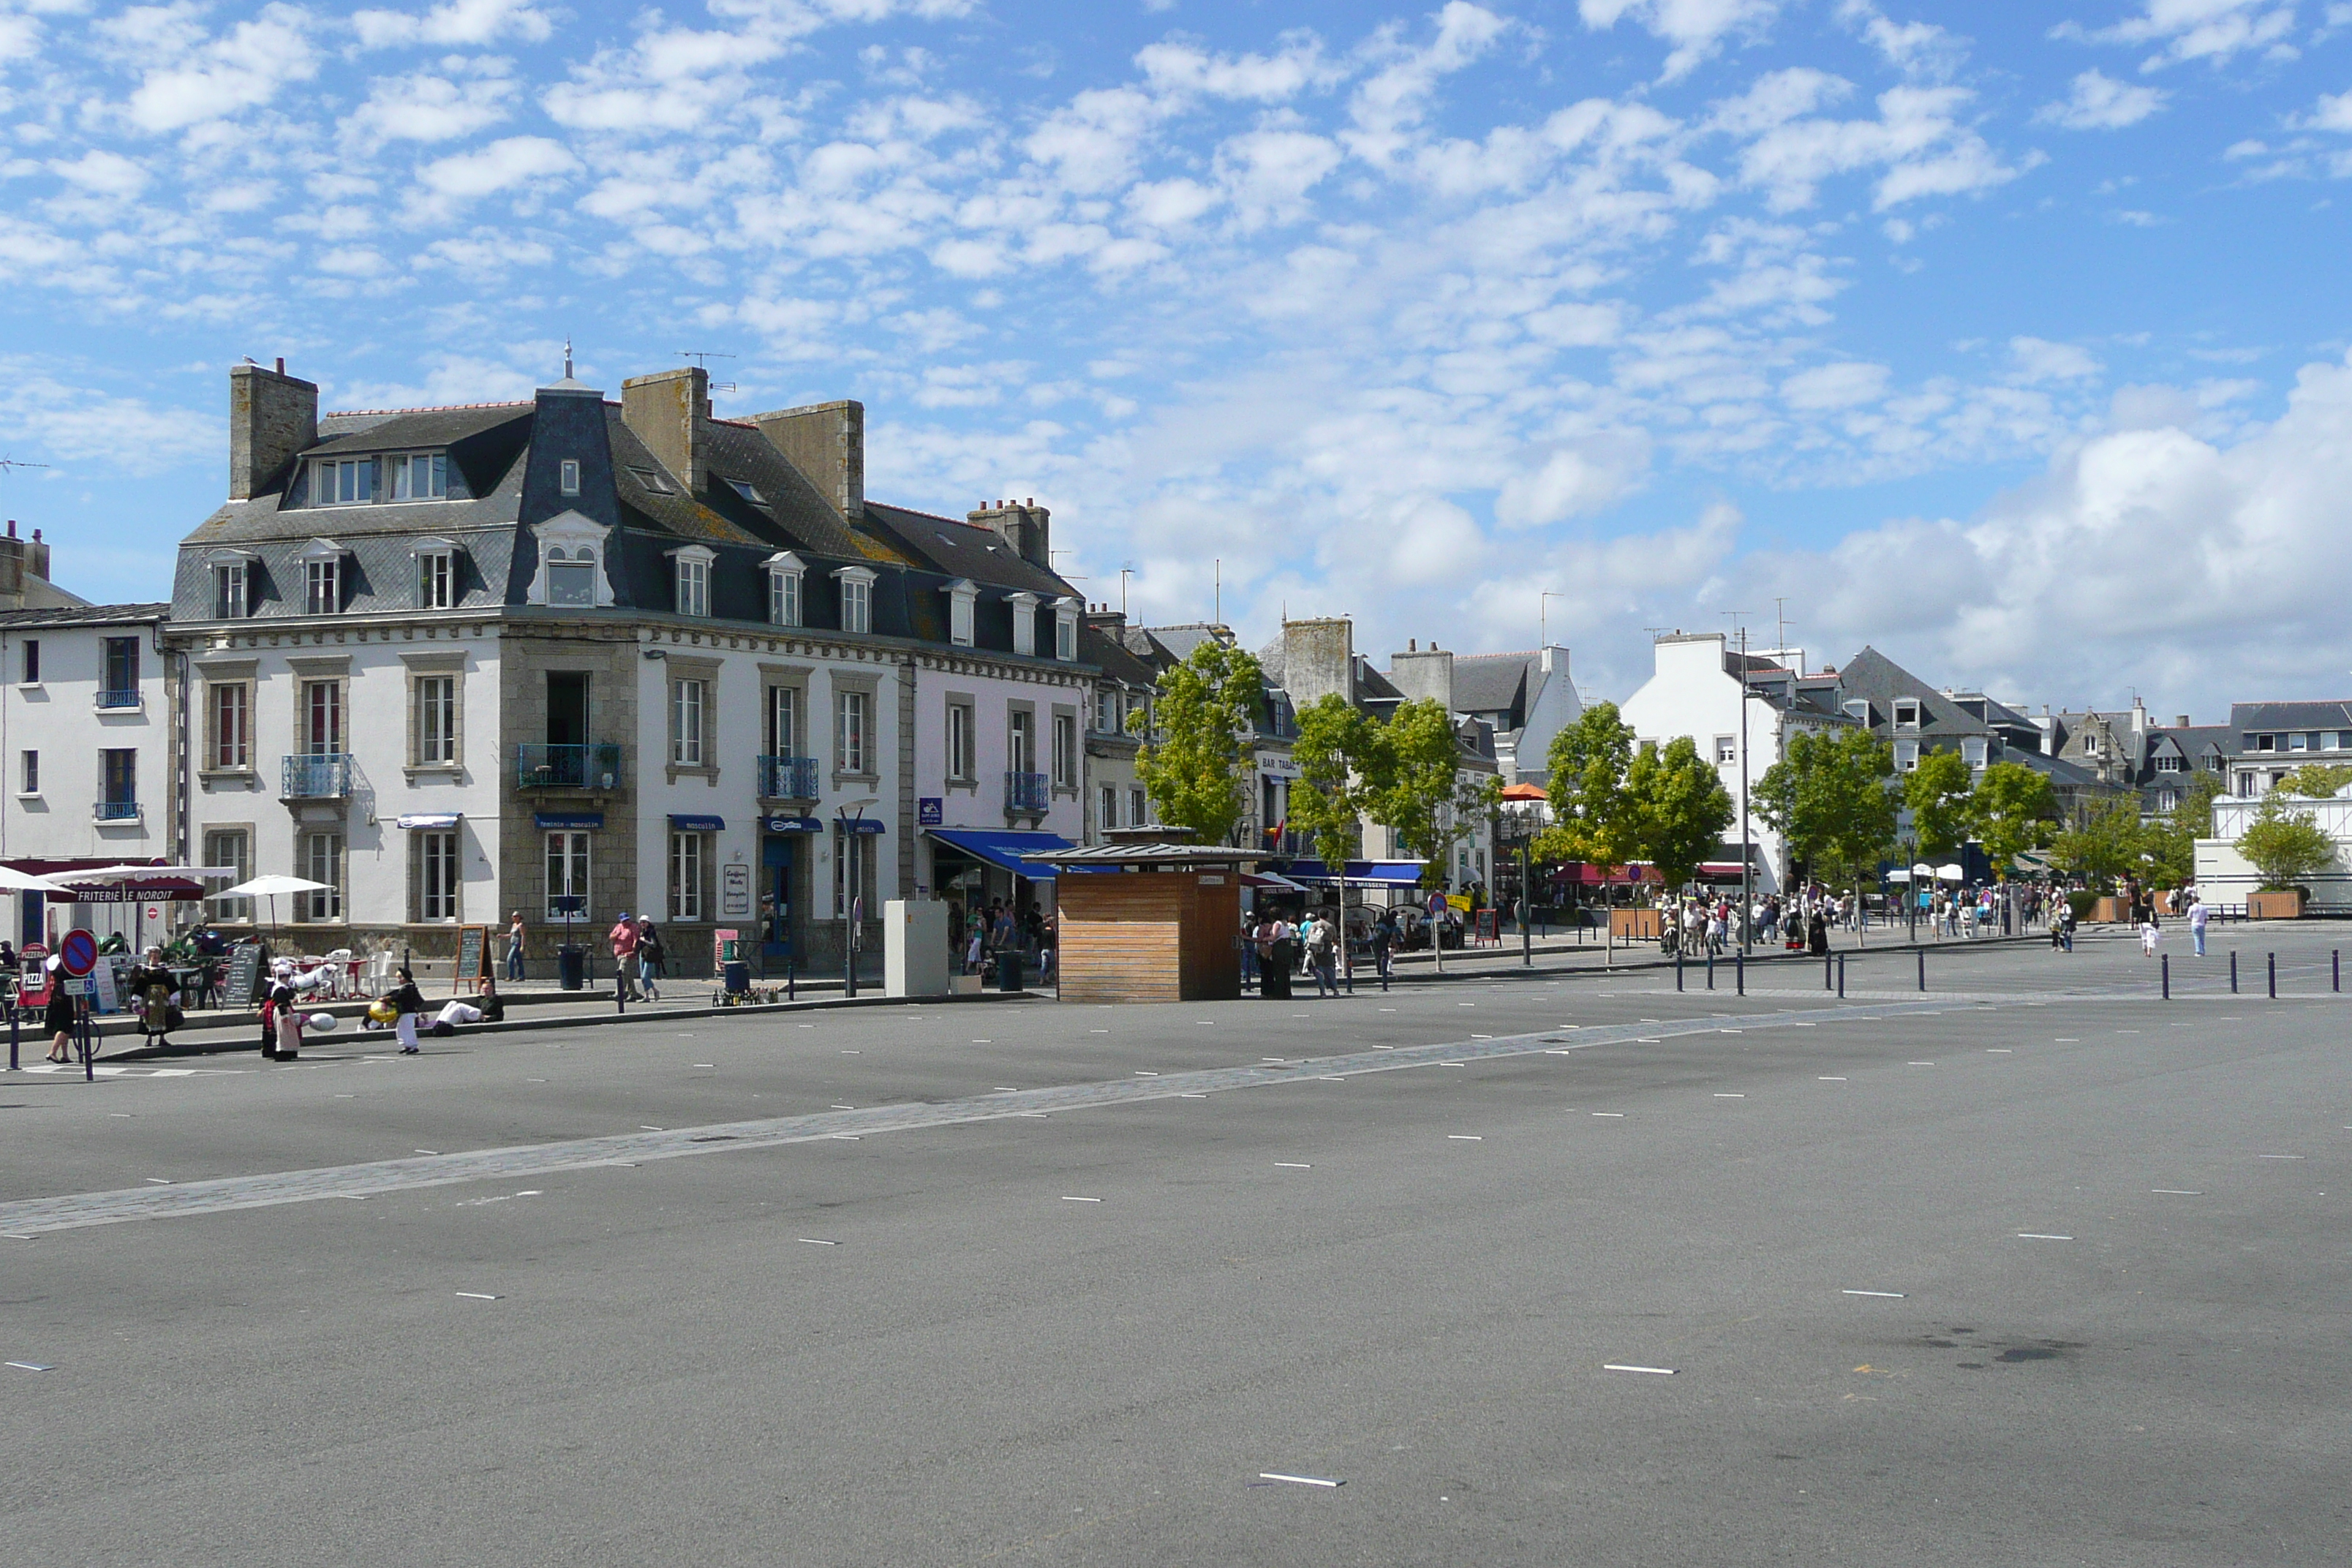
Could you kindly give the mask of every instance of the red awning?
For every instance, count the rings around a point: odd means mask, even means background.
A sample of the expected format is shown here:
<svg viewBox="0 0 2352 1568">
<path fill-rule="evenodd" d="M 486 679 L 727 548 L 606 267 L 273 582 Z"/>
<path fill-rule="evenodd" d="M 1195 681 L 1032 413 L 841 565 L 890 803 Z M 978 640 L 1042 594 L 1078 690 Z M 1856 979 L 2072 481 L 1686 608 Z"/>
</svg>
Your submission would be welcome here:
<svg viewBox="0 0 2352 1568">
<path fill-rule="evenodd" d="M 1649 864 L 1607 868 L 1591 864 L 1571 862 L 1554 871 L 1554 879 L 1587 886 L 1617 886 L 1663 882 L 1662 875 Z"/>
</svg>

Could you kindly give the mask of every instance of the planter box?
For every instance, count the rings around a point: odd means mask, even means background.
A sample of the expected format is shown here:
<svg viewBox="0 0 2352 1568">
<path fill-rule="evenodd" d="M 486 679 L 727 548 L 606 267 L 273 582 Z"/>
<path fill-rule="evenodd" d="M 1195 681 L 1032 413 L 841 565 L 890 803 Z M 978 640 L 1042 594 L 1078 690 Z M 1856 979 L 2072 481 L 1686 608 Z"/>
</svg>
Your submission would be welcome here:
<svg viewBox="0 0 2352 1568">
<path fill-rule="evenodd" d="M 950 994 L 979 994 L 983 989 L 984 975 L 977 974 L 950 976 Z"/>
<path fill-rule="evenodd" d="M 2275 892 L 2256 892 L 2249 895 L 2248 914 L 2252 920 L 2294 920 L 2302 918 L 2305 906 L 2305 895 L 2300 889 Z"/>
<path fill-rule="evenodd" d="M 1660 911 L 1654 908 L 1619 908 L 1610 911 L 1610 929 L 1612 936 L 1622 941 L 1639 942 L 1655 942 L 1660 938 Z"/>
<path fill-rule="evenodd" d="M 2103 896 L 2096 900 L 2088 918 L 2091 923 L 2120 923 L 2127 919 L 2128 911 L 2123 900 L 2112 896 Z"/>
</svg>

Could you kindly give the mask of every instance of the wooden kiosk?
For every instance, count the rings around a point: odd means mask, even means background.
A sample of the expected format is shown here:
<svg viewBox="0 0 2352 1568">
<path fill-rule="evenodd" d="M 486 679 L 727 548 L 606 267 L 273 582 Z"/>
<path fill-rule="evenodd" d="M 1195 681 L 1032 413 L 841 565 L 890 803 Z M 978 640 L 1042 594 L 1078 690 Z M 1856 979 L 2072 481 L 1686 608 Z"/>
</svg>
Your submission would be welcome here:
<svg viewBox="0 0 2352 1568">
<path fill-rule="evenodd" d="M 1112 832 L 1107 844 L 1025 857 L 1056 869 L 1055 901 L 1059 923 L 1056 961 L 1060 999 L 1104 1004 L 1236 999 L 1241 995 L 1240 952 L 1243 870 L 1265 858 L 1258 851 L 1181 843 L 1165 827 Z"/>
</svg>

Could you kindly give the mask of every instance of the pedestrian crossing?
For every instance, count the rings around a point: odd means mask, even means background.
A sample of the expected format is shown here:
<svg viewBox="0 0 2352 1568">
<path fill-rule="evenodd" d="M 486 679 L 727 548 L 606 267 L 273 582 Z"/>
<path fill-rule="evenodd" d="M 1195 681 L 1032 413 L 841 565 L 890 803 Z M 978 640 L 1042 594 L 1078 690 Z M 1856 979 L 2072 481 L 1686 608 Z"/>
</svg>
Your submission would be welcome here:
<svg viewBox="0 0 2352 1568">
<path fill-rule="evenodd" d="M 238 1068 L 154 1067 L 100 1063 L 90 1070 L 98 1078 L 178 1078 L 239 1074 L 249 1070 Z M 79 1062 L 56 1063 L 45 1061 L 23 1066 L 19 1070 L 30 1074 L 68 1074 L 79 1077 L 84 1071 Z"/>
</svg>

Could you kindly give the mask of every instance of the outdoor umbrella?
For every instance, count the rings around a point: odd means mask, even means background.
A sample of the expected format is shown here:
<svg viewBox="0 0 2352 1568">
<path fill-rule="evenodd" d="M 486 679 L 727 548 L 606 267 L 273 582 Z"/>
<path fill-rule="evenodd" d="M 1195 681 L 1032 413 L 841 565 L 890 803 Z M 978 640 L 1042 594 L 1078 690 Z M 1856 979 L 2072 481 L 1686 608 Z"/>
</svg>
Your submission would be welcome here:
<svg viewBox="0 0 2352 1568">
<path fill-rule="evenodd" d="M 329 884 L 284 874 L 264 874 L 213 895 L 214 899 L 239 896 L 261 896 L 269 899 L 271 935 L 275 936 L 275 897 L 281 893 L 290 894 L 326 889 Z"/>
<path fill-rule="evenodd" d="M 125 863 L 108 867 L 58 873 L 54 876 L 74 888 L 95 887 L 121 888 L 154 881 L 192 881 L 236 877 L 236 868 Z M 143 948 L 146 942 L 143 919 L 140 917 L 133 903 L 135 947 Z"/>
<path fill-rule="evenodd" d="M 20 871 L 0 864 L 0 891 L 37 891 L 70 897 L 71 889 L 47 878 Z"/>
</svg>

